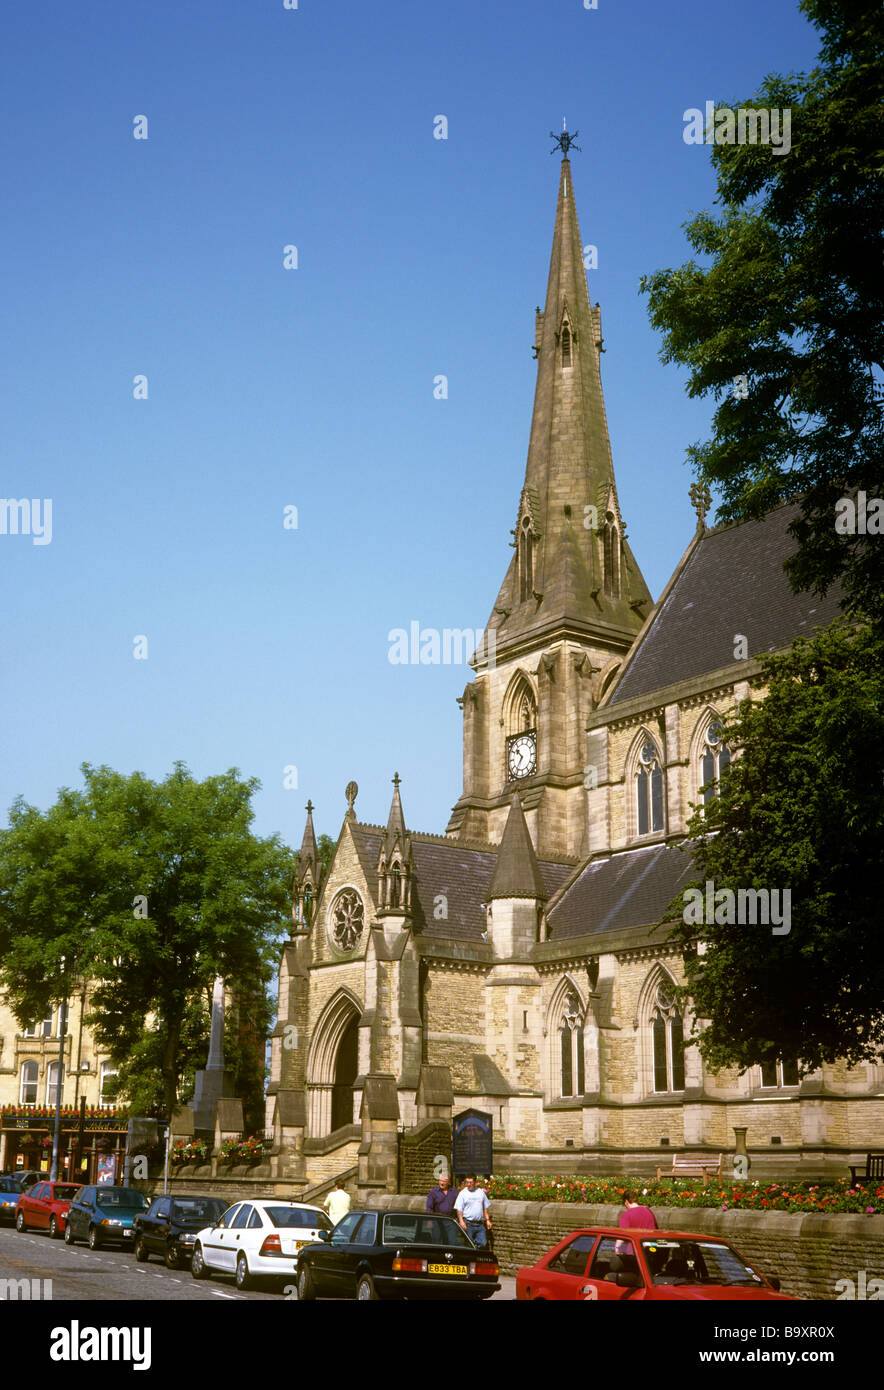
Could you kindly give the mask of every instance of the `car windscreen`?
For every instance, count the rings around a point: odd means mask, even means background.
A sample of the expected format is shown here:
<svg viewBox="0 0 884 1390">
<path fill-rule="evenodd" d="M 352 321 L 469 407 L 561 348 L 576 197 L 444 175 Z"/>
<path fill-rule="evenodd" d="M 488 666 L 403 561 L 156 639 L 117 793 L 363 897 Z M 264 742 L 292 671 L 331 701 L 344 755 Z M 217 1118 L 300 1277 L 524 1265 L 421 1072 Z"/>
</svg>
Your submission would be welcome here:
<svg viewBox="0 0 884 1390">
<path fill-rule="evenodd" d="M 642 1240 L 642 1247 L 654 1285 L 705 1284 L 756 1287 L 765 1285 L 762 1277 L 750 1266 L 745 1263 L 733 1248 L 722 1242 L 670 1238 Z"/>
<path fill-rule="evenodd" d="M 392 1214 L 384 1217 L 382 1242 L 386 1245 L 413 1244 L 442 1245 L 474 1248 L 472 1242 L 456 1221 L 448 1217 L 401 1214 Z"/>
<path fill-rule="evenodd" d="M 14 1179 L 0 1179 L 0 1191 L 8 1193 L 21 1193 L 23 1190 L 21 1183 Z"/>
<path fill-rule="evenodd" d="M 279 1228 L 291 1228 L 329 1230 L 333 1229 L 333 1223 L 325 1213 L 317 1210 L 279 1206 L 267 1206 L 265 1211 L 273 1225 Z"/>
<path fill-rule="evenodd" d="M 200 1199 L 178 1199 L 172 1203 L 171 1218 L 174 1222 L 185 1224 L 211 1225 L 215 1223 L 220 1215 L 228 1208 L 228 1204 L 221 1199 L 204 1198 Z"/>
<path fill-rule="evenodd" d="M 71 1201 L 79 1189 L 77 1185 L 56 1184 L 52 1190 L 52 1195 L 51 1200 L 64 1201 Z"/>
<path fill-rule="evenodd" d="M 135 1190 L 122 1188 L 105 1190 L 97 1189 L 95 1203 L 103 1209 L 122 1208 L 129 1210 L 144 1210 L 145 1202 L 142 1194 Z"/>
</svg>

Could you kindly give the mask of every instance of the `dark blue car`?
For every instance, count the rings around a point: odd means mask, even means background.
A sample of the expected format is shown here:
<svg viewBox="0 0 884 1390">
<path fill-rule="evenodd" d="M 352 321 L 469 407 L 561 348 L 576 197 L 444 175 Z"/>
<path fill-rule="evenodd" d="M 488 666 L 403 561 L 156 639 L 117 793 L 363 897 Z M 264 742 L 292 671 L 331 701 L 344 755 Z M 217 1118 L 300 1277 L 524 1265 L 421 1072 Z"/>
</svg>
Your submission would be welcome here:
<svg viewBox="0 0 884 1390">
<path fill-rule="evenodd" d="M 84 1239 L 92 1250 L 106 1244 L 132 1245 L 134 1238 L 133 1219 L 146 1210 L 150 1202 L 135 1188 L 109 1185 L 91 1185 L 81 1187 L 68 1208 L 64 1239 L 70 1245 Z"/>
</svg>

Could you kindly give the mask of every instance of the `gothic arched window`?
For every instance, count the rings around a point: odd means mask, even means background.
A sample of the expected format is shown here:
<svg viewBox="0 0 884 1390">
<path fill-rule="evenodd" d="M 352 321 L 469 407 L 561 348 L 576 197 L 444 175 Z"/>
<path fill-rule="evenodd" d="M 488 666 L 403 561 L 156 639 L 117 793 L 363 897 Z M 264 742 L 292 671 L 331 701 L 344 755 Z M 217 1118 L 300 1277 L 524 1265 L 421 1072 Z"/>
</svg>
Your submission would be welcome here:
<svg viewBox="0 0 884 1390">
<path fill-rule="evenodd" d="M 571 348 L 572 350 L 572 343 L 570 327 L 566 324 L 562 326 L 561 339 L 562 363 L 562 368 L 571 367 L 572 363 Z"/>
<path fill-rule="evenodd" d="M 613 512 L 609 511 L 606 514 L 603 539 L 604 559 L 604 566 L 603 585 L 605 594 L 610 597 L 619 598 L 620 594 L 620 539 L 619 530 Z"/>
<path fill-rule="evenodd" d="M 685 1086 L 683 1020 L 676 1007 L 674 990 L 667 981 L 661 980 L 656 989 L 650 1022 L 653 1060 L 653 1091 L 658 1092 L 682 1091 Z"/>
<path fill-rule="evenodd" d="M 704 743 L 700 753 L 700 783 L 704 805 L 718 794 L 722 780 L 730 763 L 730 751 L 722 740 L 722 727 L 720 721 L 713 719 L 707 730 Z"/>
<path fill-rule="evenodd" d="M 664 826 L 664 793 L 663 773 L 656 746 L 651 739 L 646 739 L 642 745 L 639 755 L 639 763 L 636 773 L 636 792 L 637 832 L 639 836 L 663 830 Z"/>
<path fill-rule="evenodd" d="M 560 1066 L 560 1095 L 564 1097 L 579 1096 L 585 1093 L 584 1033 L 582 1021 L 582 1009 L 576 994 L 572 992 L 566 998 L 560 1032 L 561 1061 Z"/>
<path fill-rule="evenodd" d="M 534 586 L 534 537 L 532 532 L 530 518 L 526 516 L 522 519 L 518 540 L 518 556 L 520 601 L 525 601 L 533 596 Z"/>
<path fill-rule="evenodd" d="M 395 908 L 400 906 L 401 884 L 401 870 L 398 863 L 394 863 L 391 873 L 390 888 L 390 906 Z"/>
</svg>

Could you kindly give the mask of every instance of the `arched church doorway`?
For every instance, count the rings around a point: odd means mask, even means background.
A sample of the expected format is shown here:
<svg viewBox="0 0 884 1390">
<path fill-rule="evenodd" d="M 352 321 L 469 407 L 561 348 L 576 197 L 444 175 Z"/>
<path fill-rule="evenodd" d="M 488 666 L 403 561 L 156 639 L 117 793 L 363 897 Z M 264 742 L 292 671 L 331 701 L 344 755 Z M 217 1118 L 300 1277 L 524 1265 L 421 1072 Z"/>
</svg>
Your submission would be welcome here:
<svg viewBox="0 0 884 1390">
<path fill-rule="evenodd" d="M 331 1125 L 332 1130 L 353 1123 L 354 1110 L 353 1087 L 358 1071 L 358 1021 L 354 1015 L 348 1024 L 341 1038 L 336 1054 L 332 1098 L 332 1108 Z"/>
</svg>

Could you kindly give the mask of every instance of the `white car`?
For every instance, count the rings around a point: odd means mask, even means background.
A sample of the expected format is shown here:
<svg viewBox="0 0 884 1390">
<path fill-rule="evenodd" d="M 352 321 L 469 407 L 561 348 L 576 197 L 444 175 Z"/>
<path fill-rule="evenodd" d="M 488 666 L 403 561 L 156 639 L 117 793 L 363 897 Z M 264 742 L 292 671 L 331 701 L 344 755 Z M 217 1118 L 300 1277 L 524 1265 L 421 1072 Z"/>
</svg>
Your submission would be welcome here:
<svg viewBox="0 0 884 1390">
<path fill-rule="evenodd" d="M 195 1279 L 209 1278 L 213 1272 L 234 1274 L 237 1288 L 246 1290 L 256 1277 L 289 1277 L 295 1282 L 297 1255 L 302 1246 L 320 1239 L 320 1232 L 329 1232 L 334 1225 L 322 1208 L 281 1198 L 262 1198 L 234 1203 L 219 1217 L 218 1222 L 199 1231 L 193 1249 L 191 1272 Z"/>
</svg>

